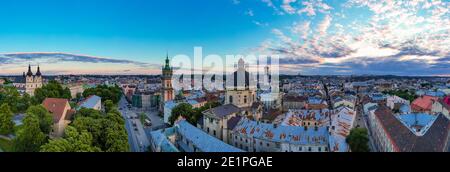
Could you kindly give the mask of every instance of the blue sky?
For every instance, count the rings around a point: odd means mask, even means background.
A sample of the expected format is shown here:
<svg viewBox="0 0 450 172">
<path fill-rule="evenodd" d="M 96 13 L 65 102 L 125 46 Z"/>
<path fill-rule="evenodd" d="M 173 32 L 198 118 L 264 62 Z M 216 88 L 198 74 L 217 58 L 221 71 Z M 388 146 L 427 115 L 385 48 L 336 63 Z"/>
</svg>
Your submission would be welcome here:
<svg viewBox="0 0 450 172">
<path fill-rule="evenodd" d="M 76 60 L 69 60 L 49 54 L 29 58 L 0 55 L 0 74 L 14 74 L 21 73 L 23 67 L 30 63 L 34 65 L 40 64 L 50 74 L 69 73 L 104 73 L 122 73 L 126 71 L 132 74 L 150 73 L 155 75 L 167 51 L 169 55 L 182 54 L 192 55 L 194 46 L 203 46 L 203 54 L 220 54 L 276 53 L 282 55 L 281 65 L 283 73 L 328 74 L 352 74 L 449 75 L 450 68 L 449 47 L 449 2 L 423 0 L 390 2 L 365 0 L 236 0 L 81 0 L 75 1 L 63 0 L 2 0 L 1 4 L 0 17 L 0 54 L 20 53 L 28 57 L 30 52 L 54 52 L 91 57 L 101 57 L 112 61 L 78 61 L 85 58 L 71 58 Z M 99 70 L 88 70 L 81 66 L 88 66 Z M 399 69 L 394 66 L 404 66 L 411 69 Z M 132 61 L 121 66 L 124 60 Z M 111 63 L 117 65 L 111 70 Z"/>
</svg>

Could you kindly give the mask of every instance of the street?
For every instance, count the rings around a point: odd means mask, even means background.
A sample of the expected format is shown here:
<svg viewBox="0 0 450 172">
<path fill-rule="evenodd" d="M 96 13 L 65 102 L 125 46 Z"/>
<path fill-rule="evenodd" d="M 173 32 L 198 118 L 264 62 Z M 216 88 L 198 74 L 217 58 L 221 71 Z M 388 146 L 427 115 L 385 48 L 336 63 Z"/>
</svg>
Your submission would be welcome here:
<svg viewBox="0 0 450 172">
<path fill-rule="evenodd" d="M 374 142 L 370 126 L 368 122 L 369 120 L 367 114 L 364 114 L 362 101 L 361 103 L 360 98 L 358 95 L 356 106 L 355 107 L 357 116 L 356 117 L 357 122 L 356 120 L 357 127 L 363 128 L 367 129 L 368 133 L 369 143 L 369 147 L 372 153 L 373 152 L 377 152 L 377 148 Z"/>
<path fill-rule="evenodd" d="M 151 144 L 150 143 L 145 131 L 144 132 L 144 127 L 139 118 L 137 113 L 131 110 L 130 111 L 128 107 L 128 103 L 125 98 L 126 97 L 122 97 L 119 103 L 120 112 L 125 120 L 125 124 L 128 135 L 128 140 L 130 147 L 130 151 L 133 152 L 143 152 L 147 151 L 147 147 Z"/>
</svg>

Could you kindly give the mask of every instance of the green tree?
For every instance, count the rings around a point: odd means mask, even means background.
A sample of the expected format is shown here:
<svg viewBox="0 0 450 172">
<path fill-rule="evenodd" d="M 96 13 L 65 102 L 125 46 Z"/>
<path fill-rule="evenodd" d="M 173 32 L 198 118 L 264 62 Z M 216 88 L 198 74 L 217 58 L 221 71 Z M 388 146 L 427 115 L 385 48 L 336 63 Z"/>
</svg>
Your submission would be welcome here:
<svg viewBox="0 0 450 172">
<path fill-rule="evenodd" d="M 44 133 L 40 130 L 39 123 L 39 119 L 34 115 L 28 115 L 24 118 L 23 123 L 23 125 L 16 134 L 16 137 L 13 142 L 14 142 L 14 150 L 17 152 L 35 152 L 39 151 L 41 146 L 47 142 L 47 138 Z"/>
<path fill-rule="evenodd" d="M 351 130 L 349 135 L 347 136 L 346 141 L 349 145 L 352 152 L 369 152 L 370 150 L 368 144 L 369 140 L 368 136 L 368 132 L 367 129 L 363 128 L 355 128 Z"/>
<path fill-rule="evenodd" d="M 189 120 L 190 120 L 194 113 L 193 109 L 191 105 L 187 103 L 180 103 L 180 104 L 176 106 L 172 109 L 171 116 L 169 117 L 169 121 L 172 126 L 174 123 L 180 116 Z"/>
<path fill-rule="evenodd" d="M 82 93 L 77 93 L 76 96 L 76 98 L 75 98 L 77 102 L 81 100 L 82 98 Z"/>
<path fill-rule="evenodd" d="M 4 87 L 0 93 L 0 104 L 8 104 L 12 112 L 15 113 L 19 112 L 18 103 L 19 101 L 20 103 L 20 94 L 15 87 L 14 87 L 6 86 L 8 87 Z"/>
<path fill-rule="evenodd" d="M 2 135 L 6 135 L 12 133 L 14 130 L 13 114 L 11 110 L 10 109 L 8 104 L 2 104 L 0 107 L 0 134 Z"/>
<path fill-rule="evenodd" d="M 19 112 L 21 113 L 26 111 L 33 103 L 31 96 L 29 94 L 25 93 L 22 97 L 19 98 L 19 101 L 18 101 L 16 106 L 18 111 Z"/>
<path fill-rule="evenodd" d="M 111 152 L 125 152 L 129 151 L 128 136 L 125 129 L 125 122 L 120 113 L 115 105 L 110 108 L 109 113 L 102 113 L 99 111 L 91 109 L 82 109 L 75 114 L 75 119 L 72 123 L 71 126 L 75 128 L 79 131 L 85 131 L 91 134 L 93 139 L 92 142 L 93 146 L 100 148 L 102 151 Z"/>
<path fill-rule="evenodd" d="M 70 90 L 69 88 L 63 88 L 61 84 L 54 80 L 52 80 L 41 88 L 37 88 L 35 91 L 35 96 L 36 100 L 39 104 L 42 103 L 45 98 L 58 98 L 71 99 L 71 95 Z"/>
<path fill-rule="evenodd" d="M 26 111 L 27 116 L 36 116 L 39 122 L 40 129 L 42 132 L 47 134 L 51 132 L 53 123 L 53 118 L 51 114 L 41 105 L 35 105 L 37 106 L 32 106 L 28 108 L 27 113 Z"/>
<path fill-rule="evenodd" d="M 107 100 L 104 102 L 105 112 L 108 113 L 113 109 L 115 105 L 114 105 L 113 101 L 109 100 Z"/>
<path fill-rule="evenodd" d="M 46 144 L 42 146 L 40 151 L 43 152 L 100 152 L 101 150 L 100 148 L 93 146 L 93 139 L 92 135 L 88 132 L 84 131 L 80 132 L 78 132 L 76 128 L 69 126 L 65 129 L 65 134 L 64 138 L 51 140 Z"/>
<path fill-rule="evenodd" d="M 94 88 L 89 88 L 84 91 L 83 94 L 84 97 L 88 97 L 92 95 L 96 95 L 102 97 L 102 102 L 107 102 L 105 101 L 110 100 L 115 104 L 117 104 L 119 101 L 122 95 L 122 91 L 118 86 L 114 86 L 110 87 L 105 85 L 100 85 Z"/>
<path fill-rule="evenodd" d="M 107 126 L 105 134 L 105 151 L 108 152 L 128 152 L 129 150 L 129 146 L 127 138 L 127 134 L 124 128 L 120 124 L 112 122 L 110 122 Z"/>
</svg>

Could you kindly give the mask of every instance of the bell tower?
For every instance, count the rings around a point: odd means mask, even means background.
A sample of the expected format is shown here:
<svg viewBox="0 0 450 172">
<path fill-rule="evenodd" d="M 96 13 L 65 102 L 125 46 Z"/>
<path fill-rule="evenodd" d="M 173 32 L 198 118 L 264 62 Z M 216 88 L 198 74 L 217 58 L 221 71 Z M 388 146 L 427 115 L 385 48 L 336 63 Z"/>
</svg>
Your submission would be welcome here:
<svg viewBox="0 0 450 172">
<path fill-rule="evenodd" d="M 174 90 L 172 86 L 172 81 L 173 69 L 170 65 L 168 54 L 167 54 L 165 62 L 165 64 L 162 68 L 162 72 L 161 79 L 162 86 L 161 103 L 161 110 L 163 110 L 164 104 L 167 101 L 173 100 L 175 96 L 174 95 Z"/>
</svg>

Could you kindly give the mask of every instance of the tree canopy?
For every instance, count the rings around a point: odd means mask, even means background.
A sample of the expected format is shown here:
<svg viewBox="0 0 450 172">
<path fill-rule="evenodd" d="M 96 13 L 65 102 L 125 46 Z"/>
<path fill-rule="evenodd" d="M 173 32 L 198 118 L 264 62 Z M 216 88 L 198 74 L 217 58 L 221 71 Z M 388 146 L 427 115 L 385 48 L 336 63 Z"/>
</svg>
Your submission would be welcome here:
<svg viewBox="0 0 450 172">
<path fill-rule="evenodd" d="M 35 115 L 26 115 L 23 121 L 23 125 L 16 134 L 16 138 L 14 140 L 14 150 L 17 152 L 35 152 L 39 151 L 41 146 L 46 143 L 48 139 L 46 135 L 40 130 L 39 121 L 38 117 Z"/>
<path fill-rule="evenodd" d="M 174 123 L 180 116 L 184 118 L 190 123 L 194 125 L 196 125 L 197 121 L 204 115 L 201 113 L 209 108 L 213 108 L 221 105 L 220 103 L 216 102 L 208 102 L 203 106 L 199 108 L 193 108 L 190 104 L 186 103 L 181 103 L 172 109 L 172 112 L 170 117 L 169 118 L 169 122 L 173 125 Z"/>
<path fill-rule="evenodd" d="M 49 82 L 49 83 L 44 85 L 42 88 L 38 88 L 35 90 L 35 94 L 34 96 L 38 104 L 42 103 L 45 98 L 58 98 L 71 99 L 71 93 L 69 88 L 63 88 L 61 84 L 54 80 L 50 81 Z"/>
<path fill-rule="evenodd" d="M 10 109 L 8 104 L 2 104 L 0 107 L 0 135 L 6 135 L 12 133 L 14 130 L 13 113 Z"/>
<path fill-rule="evenodd" d="M 84 97 L 88 97 L 92 95 L 96 95 L 102 97 L 102 102 L 104 102 L 108 100 L 110 100 L 115 104 L 117 104 L 118 103 L 120 99 L 122 94 L 122 90 L 117 86 L 110 86 L 104 85 L 100 85 L 94 88 L 89 88 L 84 91 L 83 94 Z"/>
<path fill-rule="evenodd" d="M 97 152 L 101 151 L 101 149 L 97 147 L 93 146 L 92 141 L 93 143 L 93 137 L 89 132 L 85 131 L 80 132 L 75 128 L 71 126 L 69 126 L 65 129 L 65 133 L 64 138 L 50 140 L 47 144 L 43 145 L 40 150 L 42 152 Z"/>
<path fill-rule="evenodd" d="M 4 87 L 0 88 L 0 104 L 8 104 L 10 108 L 13 113 L 24 112 L 25 112 L 28 107 L 32 104 L 32 100 L 30 96 L 28 94 L 24 94 L 24 96 L 20 96 L 20 94 L 16 88 L 11 86 L 6 86 L 8 87 Z"/>
<path fill-rule="evenodd" d="M 349 135 L 347 136 L 346 141 L 349 145 L 352 152 L 368 152 L 370 151 L 368 143 L 369 142 L 368 133 L 367 129 L 363 128 L 355 128 L 351 130 Z"/>
<path fill-rule="evenodd" d="M 98 147 L 101 151 L 110 152 L 125 152 L 129 151 L 128 136 L 126 132 L 124 124 L 125 124 L 124 119 L 122 118 L 120 113 L 115 106 L 111 106 L 107 113 L 103 113 L 99 111 L 91 109 L 87 109 L 83 108 L 75 114 L 75 120 L 70 125 L 78 131 L 86 132 L 92 135 L 92 147 Z"/>
<path fill-rule="evenodd" d="M 39 122 L 39 126 L 41 131 L 46 134 L 50 133 L 52 129 L 53 122 L 53 118 L 51 114 L 41 105 L 35 105 L 37 106 L 33 106 L 29 107 L 25 114 L 28 116 L 36 116 Z"/>
</svg>

